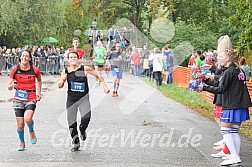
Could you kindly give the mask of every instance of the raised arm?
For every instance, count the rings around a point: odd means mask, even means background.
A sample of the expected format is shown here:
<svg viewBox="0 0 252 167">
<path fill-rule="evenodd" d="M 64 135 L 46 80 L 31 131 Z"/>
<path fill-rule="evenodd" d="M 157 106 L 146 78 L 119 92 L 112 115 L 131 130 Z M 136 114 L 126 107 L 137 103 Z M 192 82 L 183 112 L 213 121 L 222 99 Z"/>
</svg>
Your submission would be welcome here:
<svg viewBox="0 0 252 167">
<path fill-rule="evenodd" d="M 65 82 L 67 79 L 67 73 L 66 75 L 65 70 L 63 70 L 61 74 L 61 75 L 60 79 L 58 83 L 58 87 L 61 88 L 63 87 Z"/>
</svg>

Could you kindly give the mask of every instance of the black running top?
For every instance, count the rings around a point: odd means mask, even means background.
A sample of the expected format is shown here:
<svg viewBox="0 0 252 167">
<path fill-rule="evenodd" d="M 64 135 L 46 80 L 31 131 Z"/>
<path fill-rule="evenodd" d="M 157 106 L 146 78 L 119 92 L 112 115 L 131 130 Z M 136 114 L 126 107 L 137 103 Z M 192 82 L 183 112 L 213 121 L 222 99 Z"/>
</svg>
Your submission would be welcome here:
<svg viewBox="0 0 252 167">
<path fill-rule="evenodd" d="M 65 71 L 67 75 L 68 91 L 68 96 L 67 100 L 73 101 L 77 101 L 83 97 L 87 94 L 88 94 L 89 90 L 88 84 L 88 80 L 85 74 L 84 67 L 84 66 L 79 67 L 76 71 L 68 72 L 68 70 L 66 67 Z"/>
</svg>

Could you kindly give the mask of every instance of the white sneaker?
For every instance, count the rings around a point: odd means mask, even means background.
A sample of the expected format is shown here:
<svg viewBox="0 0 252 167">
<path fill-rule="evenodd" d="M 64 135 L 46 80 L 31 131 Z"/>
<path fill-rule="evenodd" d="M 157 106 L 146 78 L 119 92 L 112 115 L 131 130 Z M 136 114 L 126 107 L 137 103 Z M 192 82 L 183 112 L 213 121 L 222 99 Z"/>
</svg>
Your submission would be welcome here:
<svg viewBox="0 0 252 167">
<path fill-rule="evenodd" d="M 224 160 L 224 161 L 220 163 L 220 165 L 225 166 L 240 166 L 241 160 L 239 157 L 234 157 L 236 158 L 232 157 L 230 159 L 226 160 Z"/>
<path fill-rule="evenodd" d="M 223 160 L 227 160 L 231 158 L 231 157 L 230 153 L 229 156 L 223 157 L 222 158 Z"/>
<path fill-rule="evenodd" d="M 222 151 L 219 152 L 215 154 L 211 154 L 212 157 L 215 158 L 220 158 L 229 156 L 231 154 L 226 154 Z"/>
<path fill-rule="evenodd" d="M 223 160 L 227 160 L 231 158 L 231 157 L 230 153 L 228 156 L 222 157 Z"/>
<path fill-rule="evenodd" d="M 214 146 L 218 146 L 223 144 L 224 143 L 224 139 L 221 140 L 213 144 Z"/>
</svg>

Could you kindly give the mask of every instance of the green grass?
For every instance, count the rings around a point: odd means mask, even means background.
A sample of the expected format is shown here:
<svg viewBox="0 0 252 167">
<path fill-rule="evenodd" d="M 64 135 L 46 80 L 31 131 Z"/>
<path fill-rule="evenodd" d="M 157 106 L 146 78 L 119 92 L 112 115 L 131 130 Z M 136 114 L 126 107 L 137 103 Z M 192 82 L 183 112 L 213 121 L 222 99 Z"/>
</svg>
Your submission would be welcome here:
<svg viewBox="0 0 252 167">
<path fill-rule="evenodd" d="M 213 109 L 213 104 L 208 101 L 203 97 L 201 93 L 195 92 L 191 92 L 180 86 L 176 84 L 173 84 L 169 85 L 162 85 L 156 88 L 166 96 L 190 108 L 193 110 L 198 112 L 204 116 L 208 117 L 209 118 L 214 121 L 214 118 L 212 113 Z M 243 123 L 241 128 L 240 129 L 240 134 L 246 137 L 251 140 L 252 140 L 252 121 L 248 121 L 244 123 Z M 150 82 L 148 78 L 143 78 L 144 81 L 148 84 L 154 87 L 156 87 L 153 82 Z"/>
</svg>

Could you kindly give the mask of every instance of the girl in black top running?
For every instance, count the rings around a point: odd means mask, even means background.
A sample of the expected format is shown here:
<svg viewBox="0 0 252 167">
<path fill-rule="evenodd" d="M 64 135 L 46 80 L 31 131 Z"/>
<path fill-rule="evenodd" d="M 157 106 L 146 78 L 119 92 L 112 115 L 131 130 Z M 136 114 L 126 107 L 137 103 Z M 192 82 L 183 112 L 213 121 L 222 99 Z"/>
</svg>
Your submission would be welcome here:
<svg viewBox="0 0 252 167">
<path fill-rule="evenodd" d="M 103 86 L 105 92 L 107 95 L 110 91 L 105 82 L 102 76 L 95 70 L 88 66 L 83 66 L 79 65 L 78 61 L 79 57 L 78 53 L 74 51 L 68 53 L 69 67 L 62 71 L 60 80 L 57 87 L 62 88 L 66 80 L 68 84 L 68 93 L 66 105 L 67 111 L 67 117 L 70 133 L 73 140 L 74 147 L 70 151 L 78 151 L 80 146 L 79 136 L 78 134 L 76 117 L 77 119 L 77 112 L 79 108 L 81 115 L 81 123 L 79 127 L 80 133 L 80 138 L 84 141 L 86 138 L 86 130 L 88 126 L 91 116 L 91 108 L 89 98 L 89 91 L 87 74 L 90 74 L 94 76 L 99 78 Z"/>
</svg>

